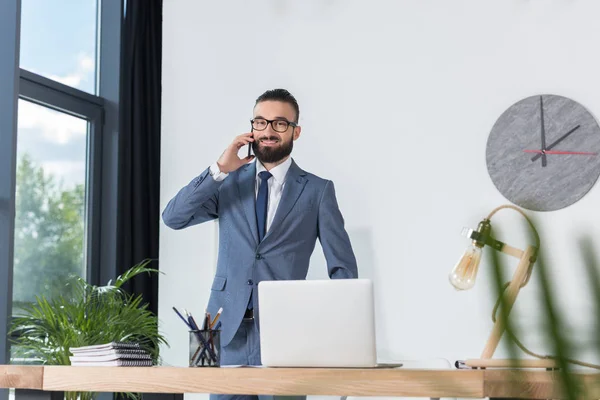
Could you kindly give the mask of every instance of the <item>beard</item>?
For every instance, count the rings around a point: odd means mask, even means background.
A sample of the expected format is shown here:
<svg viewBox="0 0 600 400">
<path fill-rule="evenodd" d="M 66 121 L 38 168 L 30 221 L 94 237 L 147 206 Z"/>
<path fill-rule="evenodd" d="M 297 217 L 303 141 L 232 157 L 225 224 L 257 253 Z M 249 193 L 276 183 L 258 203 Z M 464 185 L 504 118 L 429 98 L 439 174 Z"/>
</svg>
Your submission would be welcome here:
<svg viewBox="0 0 600 400">
<path fill-rule="evenodd" d="M 262 163 L 277 163 L 291 154 L 293 147 L 293 140 L 291 137 L 288 143 L 281 141 L 280 145 L 271 147 L 263 146 L 262 147 L 260 143 L 262 139 L 273 140 L 280 140 L 275 137 L 264 137 L 260 140 L 252 143 L 252 148 L 255 155 L 258 160 Z"/>
</svg>

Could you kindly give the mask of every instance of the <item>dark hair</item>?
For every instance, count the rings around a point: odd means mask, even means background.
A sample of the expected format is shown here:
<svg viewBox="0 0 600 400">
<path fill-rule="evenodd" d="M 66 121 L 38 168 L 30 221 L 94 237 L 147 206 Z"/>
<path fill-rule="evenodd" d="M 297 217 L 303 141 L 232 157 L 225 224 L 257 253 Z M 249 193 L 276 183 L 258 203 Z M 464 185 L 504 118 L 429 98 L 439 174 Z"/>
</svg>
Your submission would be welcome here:
<svg viewBox="0 0 600 400">
<path fill-rule="evenodd" d="M 257 98 L 255 105 L 260 102 L 267 101 L 279 101 L 284 102 L 290 104 L 294 108 L 296 115 L 295 122 L 297 123 L 299 120 L 299 106 L 296 99 L 290 92 L 285 89 L 273 89 L 265 92 Z"/>
</svg>

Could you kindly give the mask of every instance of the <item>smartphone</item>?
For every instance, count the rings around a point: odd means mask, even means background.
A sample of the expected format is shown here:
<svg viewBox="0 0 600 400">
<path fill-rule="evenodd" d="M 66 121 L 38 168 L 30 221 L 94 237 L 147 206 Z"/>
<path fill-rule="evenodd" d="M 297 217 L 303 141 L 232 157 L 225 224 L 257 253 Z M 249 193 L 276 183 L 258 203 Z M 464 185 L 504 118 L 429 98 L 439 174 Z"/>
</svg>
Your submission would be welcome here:
<svg viewBox="0 0 600 400">
<path fill-rule="evenodd" d="M 252 144 L 253 143 L 249 143 L 248 146 L 248 157 L 250 157 L 251 156 Z M 253 132 L 253 128 L 252 127 L 251 132 Z"/>
</svg>

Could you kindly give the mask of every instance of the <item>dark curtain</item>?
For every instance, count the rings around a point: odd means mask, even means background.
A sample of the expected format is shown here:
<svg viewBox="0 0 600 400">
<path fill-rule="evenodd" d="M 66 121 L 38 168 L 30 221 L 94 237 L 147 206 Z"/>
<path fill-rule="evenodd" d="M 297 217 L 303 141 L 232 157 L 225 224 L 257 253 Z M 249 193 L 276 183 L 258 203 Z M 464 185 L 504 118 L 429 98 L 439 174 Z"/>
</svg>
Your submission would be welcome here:
<svg viewBox="0 0 600 400">
<path fill-rule="evenodd" d="M 121 57 L 119 157 L 117 272 L 119 274 L 147 259 L 154 259 L 147 267 L 158 269 L 159 232 L 160 144 L 161 102 L 162 14 L 163 0 L 127 0 L 122 32 Z M 142 295 L 150 310 L 157 314 L 158 304 L 158 274 L 140 274 L 131 280 L 124 288 L 128 292 Z"/>
</svg>

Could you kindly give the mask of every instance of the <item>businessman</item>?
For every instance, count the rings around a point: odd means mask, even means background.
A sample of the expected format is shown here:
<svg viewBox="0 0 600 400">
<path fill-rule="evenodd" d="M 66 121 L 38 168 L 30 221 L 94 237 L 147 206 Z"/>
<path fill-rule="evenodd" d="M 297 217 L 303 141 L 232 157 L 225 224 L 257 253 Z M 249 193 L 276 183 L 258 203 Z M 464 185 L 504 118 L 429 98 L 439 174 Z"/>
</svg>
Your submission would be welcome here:
<svg viewBox="0 0 600 400">
<path fill-rule="evenodd" d="M 212 285 L 208 311 L 213 315 L 222 306 L 221 359 L 222 365 L 260 365 L 257 284 L 265 280 L 297 280 L 306 278 L 310 258 L 318 237 L 323 249 L 330 278 L 358 278 L 355 256 L 337 202 L 333 183 L 302 170 L 291 157 L 294 142 L 301 136 L 298 101 L 285 89 L 273 89 L 259 96 L 253 108 L 252 131 L 237 136 L 221 155 L 219 159 L 179 191 L 169 202 L 162 214 L 163 220 L 168 227 L 175 229 L 185 228 L 219 218 L 219 244 L 217 270 Z M 255 154 L 244 158 L 238 156 L 240 149 L 246 145 L 251 146 Z"/>
</svg>

